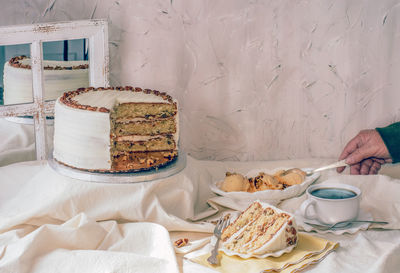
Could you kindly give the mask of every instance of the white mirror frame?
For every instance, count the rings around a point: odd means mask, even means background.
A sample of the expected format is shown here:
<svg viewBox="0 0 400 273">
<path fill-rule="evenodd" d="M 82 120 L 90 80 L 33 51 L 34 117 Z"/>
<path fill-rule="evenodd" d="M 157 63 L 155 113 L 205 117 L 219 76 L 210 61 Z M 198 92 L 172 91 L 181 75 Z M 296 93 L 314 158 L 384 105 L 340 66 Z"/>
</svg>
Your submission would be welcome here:
<svg viewBox="0 0 400 273">
<path fill-rule="evenodd" d="M 0 27 L 0 46 L 22 44 L 30 44 L 31 64 L 32 73 L 33 103 L 18 104 L 6 106 L 0 106 L 0 117 L 7 117 L 31 115 L 34 120 L 36 155 L 36 160 L 46 160 L 48 156 L 46 136 L 46 114 L 53 114 L 55 101 L 44 101 L 43 74 L 43 42 L 79 39 L 87 38 L 89 41 L 89 78 L 90 86 L 97 87 L 109 87 L 108 74 L 109 61 L 108 40 L 108 26 L 106 20 L 85 20 L 83 21 L 59 22 L 28 25 L 18 25 L 14 26 Z"/>
</svg>

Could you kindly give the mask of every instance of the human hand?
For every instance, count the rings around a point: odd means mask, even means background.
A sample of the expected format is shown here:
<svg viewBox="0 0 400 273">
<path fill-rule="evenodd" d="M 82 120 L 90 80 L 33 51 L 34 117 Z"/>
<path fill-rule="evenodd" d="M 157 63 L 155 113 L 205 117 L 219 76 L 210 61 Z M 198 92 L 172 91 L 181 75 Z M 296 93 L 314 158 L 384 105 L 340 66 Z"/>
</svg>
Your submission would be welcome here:
<svg viewBox="0 0 400 273">
<path fill-rule="evenodd" d="M 385 144 L 384 143 L 380 135 L 376 130 L 371 129 L 369 130 L 363 130 L 358 133 L 356 137 L 349 141 L 343 150 L 338 160 L 346 159 L 346 163 L 350 165 L 350 174 L 377 174 L 383 164 L 392 162 L 392 159 Z M 341 167 L 336 170 L 340 173 L 345 169 L 345 167 Z"/>
</svg>

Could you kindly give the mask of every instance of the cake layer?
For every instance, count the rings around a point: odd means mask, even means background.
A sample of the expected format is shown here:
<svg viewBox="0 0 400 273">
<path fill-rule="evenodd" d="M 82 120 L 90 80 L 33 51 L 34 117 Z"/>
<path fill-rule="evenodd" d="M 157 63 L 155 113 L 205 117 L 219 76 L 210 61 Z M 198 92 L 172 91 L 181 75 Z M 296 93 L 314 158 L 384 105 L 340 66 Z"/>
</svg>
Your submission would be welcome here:
<svg viewBox="0 0 400 273">
<path fill-rule="evenodd" d="M 45 99 L 48 100 L 56 99 L 66 91 L 89 86 L 89 82 L 88 61 L 55 61 L 43 60 L 44 68 L 45 68 L 43 72 L 44 79 Z M 13 104 L 31 102 L 33 101 L 32 88 L 32 72 L 30 68 L 30 59 L 26 58 L 18 59 L 18 62 L 10 60 L 4 64 L 4 104 L 8 105 Z"/>
<path fill-rule="evenodd" d="M 139 118 L 148 118 L 152 117 L 159 118 L 166 118 L 171 117 L 175 115 L 177 111 L 175 104 L 157 103 L 122 103 L 115 108 L 112 114 L 112 118 L 116 119 L 120 119 Z"/>
<path fill-rule="evenodd" d="M 154 151 L 175 150 L 176 146 L 172 135 L 168 135 L 164 137 L 160 137 L 150 138 L 146 140 L 138 141 L 116 141 L 113 147 L 113 153 L 120 151 L 141 152 L 150 151 Z"/>
<path fill-rule="evenodd" d="M 168 119 L 163 119 L 144 121 L 137 122 L 121 123 L 117 123 L 113 125 L 113 133 L 117 136 L 142 135 L 150 135 L 150 136 L 166 134 L 172 134 L 176 132 L 175 118 L 170 118 Z"/>
<path fill-rule="evenodd" d="M 154 166 L 161 166 L 173 160 L 177 157 L 177 151 L 168 151 L 164 152 L 126 152 L 118 154 L 113 156 L 112 163 L 112 171 L 122 171 L 137 170 L 146 169 L 150 168 Z"/>
</svg>

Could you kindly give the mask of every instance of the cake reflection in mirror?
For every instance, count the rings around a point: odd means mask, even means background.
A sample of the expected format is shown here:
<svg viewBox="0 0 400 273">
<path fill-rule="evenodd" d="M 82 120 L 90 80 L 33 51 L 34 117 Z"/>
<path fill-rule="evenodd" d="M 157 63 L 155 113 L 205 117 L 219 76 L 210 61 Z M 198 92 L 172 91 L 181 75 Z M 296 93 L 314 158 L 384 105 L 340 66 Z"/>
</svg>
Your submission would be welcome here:
<svg viewBox="0 0 400 273">
<path fill-rule="evenodd" d="M 44 97 L 46 101 L 55 100 L 65 92 L 79 88 L 89 86 L 88 52 L 86 38 L 77 40 L 46 42 L 43 43 L 43 63 Z M 22 45 L 0 46 L 0 77 L 2 78 L 0 82 L 0 105 L 9 105 L 33 102 L 31 61 L 30 56 L 30 44 L 20 44 Z"/>
</svg>

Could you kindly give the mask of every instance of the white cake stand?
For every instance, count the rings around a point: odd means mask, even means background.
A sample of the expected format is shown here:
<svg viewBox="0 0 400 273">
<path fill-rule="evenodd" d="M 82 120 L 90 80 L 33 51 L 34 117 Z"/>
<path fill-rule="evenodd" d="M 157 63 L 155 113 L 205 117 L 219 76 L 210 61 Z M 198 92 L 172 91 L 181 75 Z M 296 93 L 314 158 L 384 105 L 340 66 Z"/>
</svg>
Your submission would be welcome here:
<svg viewBox="0 0 400 273">
<path fill-rule="evenodd" d="M 75 169 L 64 165 L 56 161 L 53 157 L 51 151 L 48 161 L 49 166 L 58 173 L 65 176 L 72 178 L 81 180 L 89 182 L 106 183 L 117 184 L 147 182 L 153 181 L 157 179 L 165 178 L 176 174 L 183 170 L 186 165 L 186 155 L 183 151 L 179 151 L 178 156 L 176 160 L 164 166 L 157 169 L 153 169 L 145 171 L 124 173 L 104 173 L 84 171 Z"/>
</svg>

